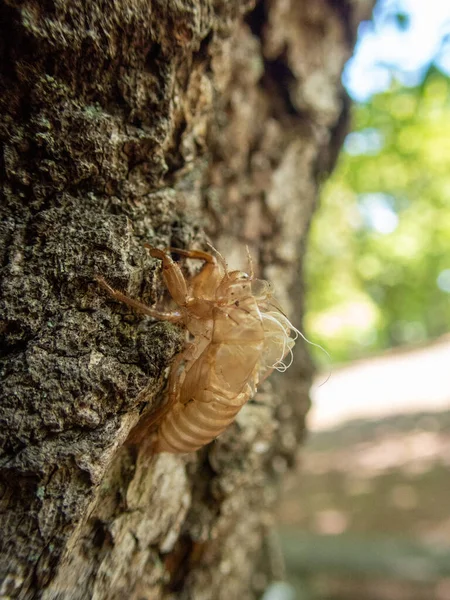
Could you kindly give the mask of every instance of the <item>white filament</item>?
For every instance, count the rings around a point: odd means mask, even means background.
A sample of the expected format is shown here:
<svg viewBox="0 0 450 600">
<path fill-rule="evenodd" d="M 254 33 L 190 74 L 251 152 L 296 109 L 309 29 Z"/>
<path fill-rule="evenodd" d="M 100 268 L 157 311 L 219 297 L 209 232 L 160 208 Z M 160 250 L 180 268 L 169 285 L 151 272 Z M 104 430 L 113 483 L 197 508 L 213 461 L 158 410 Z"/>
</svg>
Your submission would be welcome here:
<svg viewBox="0 0 450 600">
<path fill-rule="evenodd" d="M 295 328 L 284 313 L 277 311 L 261 312 L 261 317 L 265 320 L 276 325 L 280 329 L 280 333 L 276 337 L 281 340 L 282 338 L 283 346 L 280 358 L 270 367 L 273 368 L 280 372 L 284 372 L 292 365 L 293 359 L 293 353 L 292 348 L 295 341 L 300 337 L 307 343 L 318 348 L 323 351 L 331 363 L 331 358 L 328 352 L 320 345 L 309 340 L 302 332 Z M 288 364 L 283 362 L 285 357 L 289 352 L 290 356 Z M 331 374 L 330 372 L 327 378 L 321 385 L 327 382 Z M 293 333 L 291 338 L 292 331 Z"/>
<path fill-rule="evenodd" d="M 281 372 L 285 372 L 291 365 L 293 361 L 293 353 L 289 341 L 293 341 L 290 337 L 290 330 L 288 326 L 284 327 L 280 320 L 283 315 L 274 312 L 266 313 L 261 313 L 262 318 L 276 325 L 281 331 L 281 336 L 280 334 L 276 336 L 278 340 L 282 341 L 283 345 L 280 357 L 271 367 Z M 283 360 L 289 351 L 290 357 L 289 363 L 286 365 Z"/>
</svg>

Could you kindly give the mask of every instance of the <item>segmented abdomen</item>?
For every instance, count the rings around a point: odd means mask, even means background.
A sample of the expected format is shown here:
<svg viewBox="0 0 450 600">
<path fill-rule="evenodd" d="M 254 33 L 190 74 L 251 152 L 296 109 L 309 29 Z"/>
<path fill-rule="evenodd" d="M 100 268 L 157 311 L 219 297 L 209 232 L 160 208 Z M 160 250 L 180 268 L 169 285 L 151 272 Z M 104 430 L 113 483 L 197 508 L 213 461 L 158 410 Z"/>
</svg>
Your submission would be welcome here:
<svg viewBox="0 0 450 600">
<path fill-rule="evenodd" d="M 158 431 L 158 437 L 155 450 L 159 452 L 184 453 L 192 452 L 204 446 L 220 435 L 234 420 L 237 414 L 254 393 L 258 380 L 258 365 L 264 346 L 264 331 L 261 317 L 256 303 L 253 297 L 249 296 L 236 305 L 217 309 L 212 325 L 209 329 L 212 335 L 205 347 L 198 345 L 198 355 L 186 365 L 184 377 L 177 392 L 177 401 L 162 419 Z"/>
<path fill-rule="evenodd" d="M 177 404 L 172 411 L 168 413 L 160 424 L 156 446 L 156 452 L 186 453 L 195 451 L 212 441 L 226 429 L 234 420 L 237 414 L 253 393 L 249 385 L 246 389 L 233 400 L 233 404 L 229 404 L 229 399 L 218 397 L 210 402 L 204 402 L 193 400 L 185 405 Z"/>
</svg>

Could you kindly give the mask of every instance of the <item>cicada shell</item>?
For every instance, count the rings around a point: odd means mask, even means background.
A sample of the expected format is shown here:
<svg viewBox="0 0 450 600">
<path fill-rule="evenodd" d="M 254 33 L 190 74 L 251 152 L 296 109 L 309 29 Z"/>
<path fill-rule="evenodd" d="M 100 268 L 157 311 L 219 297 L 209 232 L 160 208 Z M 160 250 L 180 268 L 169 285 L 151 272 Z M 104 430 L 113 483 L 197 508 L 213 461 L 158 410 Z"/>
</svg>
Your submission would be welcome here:
<svg viewBox="0 0 450 600">
<path fill-rule="evenodd" d="M 284 371 L 292 360 L 292 348 L 299 333 L 288 320 L 273 297 L 270 283 L 253 278 L 252 268 L 250 274 L 239 271 L 229 271 L 223 257 L 199 251 L 189 251 L 173 248 L 162 250 L 146 245 L 152 257 L 162 260 L 164 281 L 170 294 L 178 307 L 174 312 L 161 312 L 128 297 L 110 287 L 103 278 L 97 278 L 111 296 L 152 317 L 184 325 L 189 340 L 185 348 L 176 358 L 171 368 L 167 402 L 153 417 L 159 422 L 154 450 L 158 452 L 185 453 L 195 451 L 218 437 L 234 420 L 237 414 L 256 391 L 259 383 L 274 369 Z M 204 264 L 198 274 L 187 281 L 177 263 L 172 260 L 170 253 L 201 260 Z M 288 354 L 291 358 L 287 365 L 284 361 Z"/>
</svg>

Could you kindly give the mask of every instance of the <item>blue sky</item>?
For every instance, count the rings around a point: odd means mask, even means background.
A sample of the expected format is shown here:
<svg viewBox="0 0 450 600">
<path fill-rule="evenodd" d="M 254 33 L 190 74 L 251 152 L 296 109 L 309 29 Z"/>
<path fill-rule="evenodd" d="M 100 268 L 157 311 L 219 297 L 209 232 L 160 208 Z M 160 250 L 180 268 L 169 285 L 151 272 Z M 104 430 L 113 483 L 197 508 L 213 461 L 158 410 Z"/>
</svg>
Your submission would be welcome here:
<svg viewBox="0 0 450 600">
<path fill-rule="evenodd" d="M 375 8 L 372 22 L 365 22 L 360 25 L 358 40 L 353 58 L 348 63 L 344 73 L 343 80 L 348 91 L 354 100 L 363 102 L 373 94 L 389 88 L 393 75 L 406 85 L 414 85 L 420 82 L 431 62 L 445 72 L 450 74 L 450 0 L 378 0 Z M 400 27 L 395 16 L 399 12 L 406 16 L 405 27 Z"/>
</svg>

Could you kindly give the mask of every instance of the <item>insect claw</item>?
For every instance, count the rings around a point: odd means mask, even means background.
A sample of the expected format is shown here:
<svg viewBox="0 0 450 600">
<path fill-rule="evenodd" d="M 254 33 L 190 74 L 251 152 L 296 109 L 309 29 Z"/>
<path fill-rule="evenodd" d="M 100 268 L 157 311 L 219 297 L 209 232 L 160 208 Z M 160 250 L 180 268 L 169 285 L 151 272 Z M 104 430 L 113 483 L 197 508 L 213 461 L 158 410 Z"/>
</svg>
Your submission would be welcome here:
<svg viewBox="0 0 450 600">
<path fill-rule="evenodd" d="M 249 265 L 249 270 L 250 280 L 253 280 L 254 278 L 254 273 L 253 260 L 251 255 L 250 250 L 248 245 L 246 245 L 246 249 L 247 257 Z"/>
<path fill-rule="evenodd" d="M 213 246 L 208 241 L 206 244 L 219 259 L 219 261 L 221 264 L 225 272 L 225 275 L 228 275 L 228 266 L 226 261 L 221 253 Z"/>
</svg>

